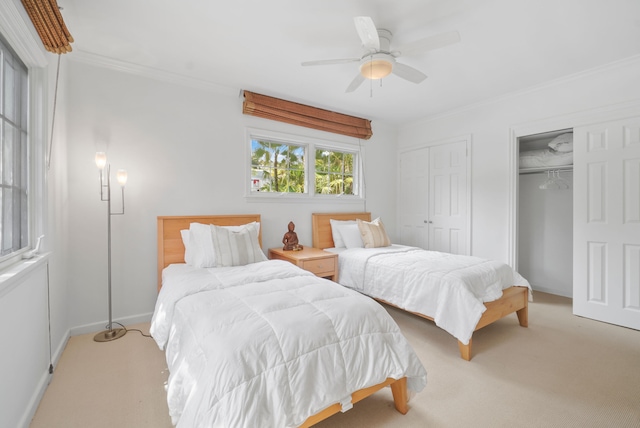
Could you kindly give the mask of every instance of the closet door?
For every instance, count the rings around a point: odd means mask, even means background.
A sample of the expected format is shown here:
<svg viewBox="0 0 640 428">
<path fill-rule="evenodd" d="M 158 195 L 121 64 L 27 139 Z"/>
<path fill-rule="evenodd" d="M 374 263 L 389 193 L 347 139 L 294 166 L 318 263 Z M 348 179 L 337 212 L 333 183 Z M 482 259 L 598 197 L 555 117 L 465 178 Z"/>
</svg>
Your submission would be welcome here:
<svg viewBox="0 0 640 428">
<path fill-rule="evenodd" d="M 429 249 L 456 254 L 468 254 L 467 237 L 468 233 L 467 222 L 468 218 L 467 213 L 467 141 L 461 141 L 431 147 L 429 159 Z"/>
<path fill-rule="evenodd" d="M 627 119 L 574 129 L 574 255 L 573 314 L 640 330 L 640 118 Z"/>
<path fill-rule="evenodd" d="M 427 197 L 429 188 L 429 147 L 401 153 L 399 159 L 399 171 L 400 181 L 399 202 L 400 240 L 401 244 L 428 249 L 429 244 L 428 203 Z"/>
<path fill-rule="evenodd" d="M 462 140 L 399 153 L 399 182 L 398 215 L 400 226 L 400 244 L 415 246 L 430 250 L 448 252 L 456 254 L 469 254 L 469 233 L 467 140 Z"/>
</svg>

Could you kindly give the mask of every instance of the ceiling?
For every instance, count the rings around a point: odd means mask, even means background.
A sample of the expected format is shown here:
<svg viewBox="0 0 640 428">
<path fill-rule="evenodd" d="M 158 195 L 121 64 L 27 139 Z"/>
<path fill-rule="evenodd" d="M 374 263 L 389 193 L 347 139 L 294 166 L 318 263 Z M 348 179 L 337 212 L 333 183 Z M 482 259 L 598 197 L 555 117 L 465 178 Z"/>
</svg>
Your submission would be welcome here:
<svg viewBox="0 0 640 428">
<path fill-rule="evenodd" d="M 392 124 L 401 124 L 521 90 L 640 54 L 640 0 L 238 0 L 228 1 L 182 0 L 58 0 L 67 26 L 74 38 L 72 55 L 118 63 L 157 75 L 161 73 L 235 91 L 243 89 Z M 362 55 L 362 46 L 354 25 L 354 16 L 370 16 L 378 27 L 393 32 L 392 47 L 452 30 L 459 31 L 461 42 L 421 54 L 400 57 L 398 61 L 419 69 L 429 77 L 421 83 L 414 84 L 392 75 L 379 81 L 365 81 L 355 92 L 345 93 L 346 88 L 358 72 L 358 63 L 303 67 L 300 62 L 313 60 L 358 57 Z"/>
</svg>

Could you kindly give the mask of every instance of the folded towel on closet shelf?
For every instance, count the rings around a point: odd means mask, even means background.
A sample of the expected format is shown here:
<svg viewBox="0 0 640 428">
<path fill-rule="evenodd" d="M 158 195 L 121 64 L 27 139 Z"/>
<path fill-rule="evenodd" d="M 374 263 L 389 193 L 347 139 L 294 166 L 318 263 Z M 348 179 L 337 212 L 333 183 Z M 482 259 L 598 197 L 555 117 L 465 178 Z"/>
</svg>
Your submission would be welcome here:
<svg viewBox="0 0 640 428">
<path fill-rule="evenodd" d="M 549 149 L 542 149 L 538 150 L 533 150 L 520 152 L 519 161 L 519 168 L 557 167 L 571 165 L 573 164 L 573 152 L 560 152 Z"/>
<path fill-rule="evenodd" d="M 565 133 L 556 137 L 550 142 L 548 143 L 548 147 L 552 150 L 556 152 L 573 152 L 573 133 Z"/>
</svg>

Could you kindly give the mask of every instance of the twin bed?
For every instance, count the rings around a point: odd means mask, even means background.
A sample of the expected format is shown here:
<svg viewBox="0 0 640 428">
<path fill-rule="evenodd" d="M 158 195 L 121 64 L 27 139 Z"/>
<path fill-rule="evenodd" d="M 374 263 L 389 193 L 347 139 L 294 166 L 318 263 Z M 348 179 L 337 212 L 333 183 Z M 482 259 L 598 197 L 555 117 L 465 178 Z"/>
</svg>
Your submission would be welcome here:
<svg viewBox="0 0 640 428">
<path fill-rule="evenodd" d="M 255 260 L 246 264 L 247 246 L 260 247 L 260 238 L 259 215 L 239 216 L 210 216 L 158 217 L 158 254 L 159 292 L 150 332 L 160 348 L 165 350 L 170 375 L 167 384 L 167 398 L 172 422 L 179 427 L 199 427 L 310 426 L 340 411 L 347 411 L 358 401 L 386 386 L 391 386 L 396 409 L 403 414 L 408 411 L 408 390 L 419 392 L 426 384 L 426 371 L 393 320 L 379 304 L 367 297 L 280 260 Z M 194 234 L 184 240 L 183 234 L 192 224 L 207 225 L 211 231 L 217 267 L 185 264 L 185 251 L 194 257 Z M 227 252 L 232 256 L 219 267 Z"/>
<path fill-rule="evenodd" d="M 469 360 L 471 356 L 471 333 L 516 311 L 521 326 L 527 326 L 529 289 L 526 281 L 505 265 L 471 257 L 436 254 L 435 271 L 405 269 L 410 265 L 423 264 L 426 250 L 384 244 L 383 248 L 336 248 L 331 221 L 371 220 L 369 213 L 313 213 L 313 246 L 339 253 L 338 283 L 324 279 L 282 260 L 267 260 L 261 249 L 260 215 L 190 216 L 166 216 L 157 218 L 158 256 L 158 297 L 151 325 L 151 333 L 160 348 L 165 350 L 168 367 L 167 398 L 172 422 L 179 427 L 310 426 L 338 412 L 350 410 L 353 404 L 387 386 L 391 388 L 396 409 L 403 414 L 408 411 L 408 390 L 419 392 L 426 384 L 426 371 L 394 321 L 375 299 L 434 321 L 457 338 L 462 358 Z M 490 291 L 484 290 L 479 283 L 491 283 Z M 471 282 L 470 291 L 463 282 Z"/>
<path fill-rule="evenodd" d="M 354 222 L 358 221 L 371 222 L 370 212 L 353 213 L 316 213 L 312 215 L 313 247 L 339 253 L 338 282 L 385 303 L 402 309 L 433 321 L 458 339 L 460 354 L 463 359 L 470 361 L 473 332 L 516 311 L 520 326 L 528 326 L 528 302 L 531 290 L 528 282 L 506 264 L 474 257 L 454 255 L 395 245 L 376 248 L 342 248 L 334 242 L 335 231 L 332 227 L 332 222 Z"/>
</svg>

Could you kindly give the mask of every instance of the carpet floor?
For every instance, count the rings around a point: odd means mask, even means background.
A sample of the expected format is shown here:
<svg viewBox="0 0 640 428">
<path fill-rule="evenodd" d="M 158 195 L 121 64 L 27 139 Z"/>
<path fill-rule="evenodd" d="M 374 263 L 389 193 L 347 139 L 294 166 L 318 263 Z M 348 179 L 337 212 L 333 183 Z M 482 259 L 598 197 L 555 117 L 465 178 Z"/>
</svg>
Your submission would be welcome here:
<svg viewBox="0 0 640 428">
<path fill-rule="evenodd" d="M 537 292 L 529 309 L 529 328 L 520 328 L 515 313 L 474 333 L 471 362 L 459 358 L 457 341 L 434 323 L 391 307 L 387 308 L 417 353 L 428 372 L 428 385 L 423 391 L 411 397 L 409 413 L 402 415 L 395 410 L 390 389 L 386 388 L 358 403 L 349 411 L 335 415 L 318 424 L 319 428 L 342 427 L 492 427 L 640 427 L 640 332 L 571 315 L 571 299 Z M 92 334 L 71 337 L 62 355 L 30 426 L 34 428 L 167 428 L 172 426 L 167 410 L 165 385 L 168 375 L 164 355 L 152 339 L 132 330 L 116 342 L 94 343 Z M 148 333 L 149 323 L 127 326 Z"/>
</svg>

